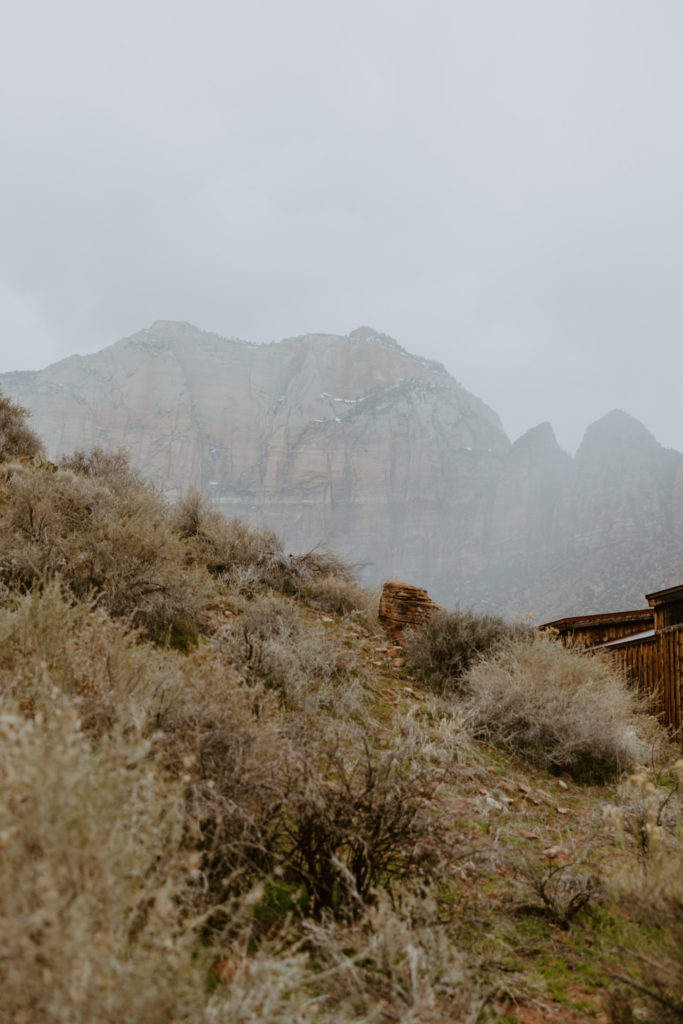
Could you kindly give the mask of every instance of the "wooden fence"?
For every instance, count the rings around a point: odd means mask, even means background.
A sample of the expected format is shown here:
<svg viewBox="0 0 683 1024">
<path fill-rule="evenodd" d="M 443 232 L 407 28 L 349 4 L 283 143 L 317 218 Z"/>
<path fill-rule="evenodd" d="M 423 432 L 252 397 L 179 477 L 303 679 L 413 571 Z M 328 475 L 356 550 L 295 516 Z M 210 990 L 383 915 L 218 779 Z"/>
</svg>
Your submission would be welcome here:
<svg viewBox="0 0 683 1024">
<path fill-rule="evenodd" d="M 679 739 L 683 739 L 682 691 L 683 687 L 683 623 L 657 631 L 654 635 L 610 645 L 608 651 L 639 691 L 652 697 L 654 711 L 663 723 L 672 729 Z"/>
</svg>

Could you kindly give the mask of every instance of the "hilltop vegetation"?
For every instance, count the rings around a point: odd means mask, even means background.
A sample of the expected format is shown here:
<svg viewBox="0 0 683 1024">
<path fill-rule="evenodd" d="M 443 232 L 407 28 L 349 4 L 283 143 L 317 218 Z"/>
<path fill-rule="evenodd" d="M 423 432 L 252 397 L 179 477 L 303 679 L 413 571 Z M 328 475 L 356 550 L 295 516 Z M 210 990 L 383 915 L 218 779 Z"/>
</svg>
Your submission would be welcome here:
<svg viewBox="0 0 683 1024">
<path fill-rule="evenodd" d="M 683 1020 L 680 765 L 661 731 L 606 663 L 569 650 L 528 628 L 457 611 L 442 614 L 411 636 L 404 653 L 388 644 L 375 617 L 376 598 L 355 583 L 353 571 L 328 553 L 288 556 L 273 534 L 223 519 L 196 493 L 171 506 L 132 471 L 124 455 L 77 451 L 57 466 L 42 459 L 22 409 L 0 397 L 0 914 L 0 984 L 4 1019 L 21 1024 L 107 1022 L 407 1022 L 564 1020 Z"/>
</svg>

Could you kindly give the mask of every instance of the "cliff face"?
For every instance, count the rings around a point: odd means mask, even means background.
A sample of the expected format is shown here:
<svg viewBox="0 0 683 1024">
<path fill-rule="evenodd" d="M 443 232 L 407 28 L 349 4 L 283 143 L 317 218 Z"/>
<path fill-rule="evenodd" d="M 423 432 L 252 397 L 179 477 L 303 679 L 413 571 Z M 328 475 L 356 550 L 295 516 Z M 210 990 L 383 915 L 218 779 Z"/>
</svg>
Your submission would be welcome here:
<svg viewBox="0 0 683 1024">
<path fill-rule="evenodd" d="M 90 357 L 74 356 L 41 371 L 0 375 L 0 390 L 32 410 L 32 424 L 53 460 L 77 448 L 125 446 L 141 472 L 172 496 L 196 485 L 226 514 L 273 527 L 293 551 L 325 544 L 343 556 L 367 564 L 366 579 L 375 583 L 396 575 L 425 587 L 444 605 L 473 602 L 510 612 L 532 611 L 542 618 L 642 603 L 644 589 L 656 589 L 683 578 L 683 456 L 663 449 L 634 419 L 615 412 L 590 428 L 574 461 L 560 449 L 548 424 L 540 425 L 511 446 L 494 412 L 459 385 L 440 365 L 411 355 L 390 338 L 363 327 L 346 337 L 311 335 L 268 345 L 254 345 L 209 334 L 185 324 L 161 322 Z"/>
<path fill-rule="evenodd" d="M 355 561 L 371 563 L 369 577 L 376 580 L 399 573 L 453 594 L 455 581 L 480 570 L 488 498 L 510 445 L 495 414 L 448 375 L 441 365 L 412 356 L 390 339 L 364 327 L 345 337 L 314 335 L 264 346 L 220 338 L 183 324 L 159 323 L 90 357 L 72 357 L 42 371 L 1 376 L 0 388 L 33 411 L 32 425 L 44 441 L 50 459 L 98 443 L 106 447 L 125 447 L 142 473 L 172 495 L 193 485 L 208 493 L 225 514 L 272 526 L 293 550 L 324 544 Z"/>
</svg>

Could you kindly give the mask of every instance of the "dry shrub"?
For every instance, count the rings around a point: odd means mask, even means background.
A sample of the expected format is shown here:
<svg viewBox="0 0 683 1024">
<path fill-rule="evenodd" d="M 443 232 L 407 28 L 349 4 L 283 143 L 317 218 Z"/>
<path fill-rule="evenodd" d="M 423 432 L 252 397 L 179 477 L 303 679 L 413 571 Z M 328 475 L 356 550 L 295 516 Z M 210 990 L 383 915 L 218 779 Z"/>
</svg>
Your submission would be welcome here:
<svg viewBox="0 0 683 1024">
<path fill-rule="evenodd" d="M 183 824 L 179 789 L 160 778 L 149 758 L 148 744 L 114 732 L 93 750 L 79 729 L 77 715 L 62 701 L 49 720 L 28 720 L 5 709 L 0 718 L 0 782 L 4 794 L 0 807 L 0 965 L 3 1018 L 17 1022 L 89 1022 L 151 1021 L 165 1024 L 201 1009 L 201 974 L 191 958 L 196 945 L 179 920 L 177 903 L 185 887 L 187 865 L 181 842 Z"/>
<path fill-rule="evenodd" d="M 281 560 L 286 560 L 279 540 L 272 531 L 256 529 L 238 519 L 228 521 L 218 512 L 211 508 L 209 501 L 196 490 L 191 490 L 173 506 L 172 522 L 181 536 L 191 541 L 196 559 L 207 567 L 212 574 L 222 576 L 229 585 L 231 572 L 249 567 L 256 570 L 260 587 L 273 586 L 274 567 Z"/>
<path fill-rule="evenodd" d="M 462 683 L 468 695 L 465 707 L 474 734 L 522 755 L 535 764 L 557 772 L 568 771 L 579 781 L 603 782 L 641 761 L 649 759 L 655 748 L 665 743 L 664 732 L 654 719 L 645 714 L 643 701 L 626 683 L 623 677 L 606 658 L 566 648 L 548 636 L 539 633 L 528 639 L 510 641 L 491 657 L 474 665 Z"/>
<path fill-rule="evenodd" d="M 152 646 L 122 618 L 112 621 L 103 598 L 80 585 L 77 537 L 87 554 L 101 517 L 133 500 L 127 469 L 99 457 L 68 469 L 9 468 L 10 499 L 2 512 L 14 525 L 2 551 L 11 566 L 0 612 L 0 845 L 0 970 L 3 980 L 2 1010 L 18 1024 L 29 1021 L 266 1021 L 339 1022 L 372 1014 L 374 997 L 404 1019 L 435 1020 L 470 990 L 461 987 L 461 961 L 450 943 L 427 977 L 437 946 L 430 931 L 399 910 L 410 888 L 423 885 L 439 863 L 441 834 L 427 807 L 437 780 L 414 735 L 398 750 L 373 756 L 360 742 L 366 727 L 364 685 L 353 659 L 325 624 L 308 622 L 293 600 L 266 594 L 246 607 L 243 624 L 235 618 L 224 639 L 203 639 L 185 655 Z M 30 498 L 41 525 L 29 539 L 45 562 L 40 576 L 19 542 L 32 513 L 18 508 L 18 493 Z M 207 988 L 206 956 L 215 960 L 208 941 L 236 968 L 226 984 L 216 974 Z M 317 915 L 317 936 L 325 929 L 335 955 L 326 960 L 301 920 L 308 909 Z M 67 566 L 55 566 L 55 543 L 67 549 Z M 377 893 L 389 889 L 396 908 L 391 913 Z M 369 954 L 361 962 L 347 946 L 356 941 Z M 368 916 L 366 902 L 378 899 L 382 910 Z M 189 544 L 168 527 L 185 555 Z"/>
<path fill-rule="evenodd" d="M 220 903 L 230 894 L 247 890 L 254 880 L 268 874 L 274 868 L 270 828 L 275 813 L 281 805 L 286 767 L 292 757 L 291 745 L 278 715 L 276 701 L 259 687 L 249 688 L 242 686 L 223 656 L 213 647 L 206 647 L 180 660 L 179 671 L 151 696 L 145 711 L 146 730 L 151 734 L 152 753 L 168 773 L 184 782 L 186 828 L 189 840 L 204 854 L 194 890 L 195 911 L 200 908 L 210 913 L 213 905 Z"/>
<path fill-rule="evenodd" d="M 567 861 L 555 859 L 555 854 L 551 853 L 543 863 L 535 860 L 514 861 L 512 868 L 522 884 L 525 897 L 516 907 L 516 911 L 543 916 L 564 930 L 569 930 L 576 918 L 593 907 L 603 896 L 603 885 L 592 852 L 589 847 Z M 528 902 L 526 894 L 530 890 L 534 902 Z"/>
<path fill-rule="evenodd" d="M 644 857 L 676 833 L 681 813 L 681 799 L 679 794 L 678 767 L 655 774 L 644 770 L 621 781 L 617 793 L 617 805 L 609 809 L 607 817 L 616 823 L 619 836 Z"/>
<path fill-rule="evenodd" d="M 115 493 L 144 486 L 139 475 L 131 466 L 129 456 L 126 450 L 122 448 L 111 451 L 106 451 L 98 445 L 87 451 L 78 449 L 70 455 L 62 457 L 59 463 L 61 468 L 70 470 L 77 475 L 105 482 Z"/>
<path fill-rule="evenodd" d="M 372 625 L 376 620 L 376 603 L 373 596 L 358 584 L 355 575 L 360 566 L 348 564 L 332 553 L 323 549 L 315 549 L 303 554 L 289 556 L 281 587 L 284 592 L 292 594 L 312 607 L 328 612 L 346 615 L 354 612 L 363 620 Z"/>
<path fill-rule="evenodd" d="M 622 922 L 619 947 L 616 951 L 618 966 L 608 970 L 612 982 L 617 982 L 622 989 L 613 993 L 609 1006 L 610 1020 L 617 1024 L 623 1021 L 645 1018 L 653 1024 L 672 1024 L 683 1021 L 683 829 L 679 822 L 672 833 L 666 827 L 662 813 L 665 807 L 680 814 L 683 761 L 678 761 L 673 770 L 674 783 L 665 794 L 644 772 L 632 777 L 624 805 L 610 809 L 610 817 L 627 852 L 626 858 L 616 858 L 611 881 L 611 894 L 616 904 L 615 919 Z M 633 833 L 631 818 L 634 803 L 642 808 L 647 840 L 644 844 Z M 631 923 L 623 920 L 626 912 Z"/>
<path fill-rule="evenodd" d="M 396 886 L 393 905 L 380 896 L 375 907 L 361 907 L 357 921 L 279 922 L 270 938 L 260 935 L 259 920 L 267 884 L 223 904 L 223 937 L 213 949 L 206 945 L 206 921 L 218 912 L 207 889 L 207 849 L 202 857 L 188 846 L 188 782 L 183 776 L 160 771 L 158 737 L 144 741 L 132 729 L 115 730 L 94 747 L 83 734 L 68 701 L 56 695 L 51 718 L 29 720 L 6 709 L 0 716 L 0 783 L 4 792 L 0 812 L 0 972 L 2 976 L 2 1010 L 8 1020 L 40 1024 L 136 1021 L 166 1024 L 170 1021 L 329 1024 L 370 1019 L 380 1005 L 392 1019 L 426 1022 L 457 1018 L 481 1002 L 470 970 L 434 909 Z M 201 742 L 205 776 L 220 780 L 226 747 Z M 187 710 L 174 703 L 159 720 L 169 736 L 172 720 L 178 724 L 186 747 Z M 250 767 L 231 740 L 231 776 Z M 196 764 L 185 764 L 191 791 L 196 785 Z M 195 730 L 198 741 L 208 736 L 209 721 Z M 281 826 L 276 832 L 280 847 L 290 838 Z M 344 858 L 353 841 L 342 835 Z M 358 806 L 356 814 L 369 820 L 369 812 Z M 242 725 L 233 721 L 233 733 L 240 734 Z M 231 731 L 227 720 L 223 726 L 226 739 Z M 371 795 L 376 812 L 381 804 Z"/>
<path fill-rule="evenodd" d="M 347 565 L 331 552 L 316 550 L 300 555 L 286 555 L 276 535 L 268 529 L 257 529 L 237 519 L 226 521 L 198 491 L 190 490 L 176 505 L 173 512 L 173 522 L 180 535 L 192 544 L 195 558 L 230 589 L 251 598 L 261 590 L 269 589 L 292 596 L 320 610 L 342 614 L 354 614 L 371 625 L 376 617 L 371 596 L 354 580 L 355 567 Z"/>
<path fill-rule="evenodd" d="M 208 582 L 197 569 L 188 568 L 185 547 L 168 522 L 165 505 L 158 494 L 132 477 L 109 472 L 109 478 L 116 476 L 117 486 L 95 474 L 77 475 L 71 470 L 6 464 L 0 482 L 6 498 L 1 511 L 0 578 L 9 587 L 26 591 L 58 575 L 77 598 L 94 594 L 112 615 L 126 617 L 156 640 L 186 648 L 195 638 L 203 620 L 202 609 L 208 593 Z"/>
<path fill-rule="evenodd" d="M 0 611 L 0 695 L 17 703 L 25 715 L 50 717 L 56 693 L 68 697 L 79 713 L 83 730 L 99 733 L 110 730 L 115 723 L 128 720 L 132 698 L 154 691 L 159 680 L 165 677 L 163 662 L 150 650 L 136 643 L 136 638 L 124 623 L 112 621 L 104 609 L 94 607 L 91 603 L 74 601 L 57 581 L 50 581 L 42 591 L 32 591 L 15 599 Z"/>
<path fill-rule="evenodd" d="M 322 1020 L 373 1020 L 400 1021 L 406 1024 L 442 1024 L 446 1021 L 477 1021 L 485 1000 L 480 982 L 475 977 L 474 966 L 464 954 L 448 923 L 444 920 L 428 888 L 417 897 L 405 892 L 397 903 L 381 893 L 376 902 L 368 907 L 354 926 L 342 928 L 329 921 L 305 923 L 305 932 L 313 954 L 322 967 L 322 978 L 311 978 L 311 985 L 318 993 L 321 1006 L 326 1012 Z"/>
<path fill-rule="evenodd" d="M 28 426 L 26 421 L 29 415 L 29 411 L 13 402 L 0 392 L 0 462 L 19 458 L 36 456 L 40 453 L 41 445 L 37 436 Z"/>
<path fill-rule="evenodd" d="M 480 658 L 491 653 L 512 637 L 529 635 L 529 627 L 516 623 L 511 623 L 501 617 L 479 613 L 471 609 L 448 611 L 440 609 L 428 616 L 420 625 L 405 631 L 403 644 L 410 667 L 434 691 L 441 694 L 456 694 L 462 692 L 462 679 L 467 670 Z"/>
<path fill-rule="evenodd" d="M 440 781 L 426 768 L 405 772 L 400 750 L 375 757 L 367 749 L 350 763 L 338 750 L 323 751 L 318 764 L 307 759 L 296 764 L 288 779 L 283 816 L 276 826 L 281 854 L 280 869 L 285 880 L 302 889 L 305 908 L 316 918 L 327 910 L 344 917 L 358 915 L 380 887 L 390 890 L 395 881 L 425 876 L 440 863 L 439 842 L 444 830 L 429 812 L 429 803 Z"/>
<path fill-rule="evenodd" d="M 266 594 L 251 602 L 240 617 L 234 620 L 223 632 L 222 643 L 229 659 L 249 684 L 260 683 L 268 690 L 276 691 L 284 707 L 309 717 L 323 716 L 359 721 L 364 719 L 365 690 L 362 674 L 351 652 L 342 647 L 336 635 L 328 633 L 323 624 L 305 621 L 294 603 L 288 599 L 271 594 Z"/>
<path fill-rule="evenodd" d="M 257 950 L 249 947 L 246 935 L 241 946 L 235 942 L 216 966 L 217 977 L 226 979 L 214 989 L 206 1020 L 244 1024 L 340 1024 L 399 1021 L 405 1024 L 442 1024 L 446 1021 L 476 1021 L 485 1000 L 473 967 L 460 950 L 448 924 L 441 922 L 435 901 L 424 893 L 419 899 L 403 892 L 399 905 L 382 895 L 354 922 L 331 919 L 297 921 L 275 933 L 270 940 L 262 940 Z"/>
<path fill-rule="evenodd" d="M 81 732 L 97 743 L 114 734 L 139 734 L 149 742 L 148 755 L 183 792 L 182 814 L 185 840 L 204 853 L 201 885 L 195 885 L 190 893 L 197 912 L 226 896 L 225 878 L 239 876 L 239 889 L 270 866 L 263 849 L 272 808 L 281 802 L 285 773 L 283 763 L 290 754 L 290 744 L 277 719 L 277 702 L 257 687 L 245 688 L 221 651 L 210 642 L 185 657 L 140 643 L 122 622 L 113 622 L 103 609 L 74 601 L 53 581 L 41 592 L 31 592 L 0 611 L 0 696 L 43 725 L 51 721 L 65 698 L 79 717 Z"/>
<path fill-rule="evenodd" d="M 394 733 L 390 739 L 391 747 L 399 749 L 406 770 L 410 772 L 424 766 L 439 779 L 449 777 L 453 780 L 462 781 L 462 767 L 468 763 L 471 772 L 471 764 L 475 760 L 474 745 L 468 730 L 468 724 L 458 704 L 435 695 L 426 694 L 424 701 L 402 713 L 398 721 L 394 721 Z"/>
<path fill-rule="evenodd" d="M 378 632 L 377 608 L 378 604 L 378 595 L 371 590 L 367 590 L 354 580 L 347 579 L 331 574 L 313 575 L 303 582 L 294 594 L 311 607 L 329 613 L 343 615 L 357 621 L 362 627 L 371 632 Z"/>
</svg>

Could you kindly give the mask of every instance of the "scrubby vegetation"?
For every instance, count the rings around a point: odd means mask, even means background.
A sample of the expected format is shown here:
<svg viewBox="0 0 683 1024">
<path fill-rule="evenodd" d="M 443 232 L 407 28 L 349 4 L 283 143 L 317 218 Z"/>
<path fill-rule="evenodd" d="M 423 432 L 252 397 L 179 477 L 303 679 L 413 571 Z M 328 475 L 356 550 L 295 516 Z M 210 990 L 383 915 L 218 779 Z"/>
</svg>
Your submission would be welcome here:
<svg viewBox="0 0 683 1024">
<path fill-rule="evenodd" d="M 501 620 L 460 612 L 439 614 L 409 638 L 405 666 L 384 638 L 374 615 L 376 600 L 356 584 L 353 571 L 325 552 L 288 556 L 273 533 L 225 521 L 196 493 L 172 506 L 136 476 L 123 453 L 78 452 L 55 467 L 40 457 L 21 410 L 10 405 L 0 469 L 0 1018 L 20 1024 L 56 1022 L 268 1022 L 529 1021 L 528 1012 L 561 1010 L 563 1020 L 681 1020 L 680 766 L 668 772 L 652 762 L 668 752 L 658 730 L 606 664 Z M 605 985 L 612 995 L 603 1007 L 598 992 Z"/>
<path fill-rule="evenodd" d="M 642 772 L 634 775 L 622 786 L 619 804 L 607 810 L 607 818 L 612 824 L 621 846 L 621 857 L 610 879 L 611 895 L 617 906 L 628 913 L 627 922 L 622 925 L 621 964 L 610 968 L 610 977 L 622 986 L 614 992 L 611 1002 L 611 1021 L 618 1024 L 634 1019 L 634 1002 L 646 1005 L 647 1020 L 659 1024 L 672 1024 L 683 1020 L 683 823 L 679 796 L 683 782 L 683 760 L 679 760 L 667 775 Z"/>
<path fill-rule="evenodd" d="M 16 458 L 37 456 L 40 451 L 40 441 L 25 421 L 29 412 L 0 393 L 0 461 Z"/>
<path fill-rule="evenodd" d="M 538 634 L 507 643 L 488 659 L 473 666 L 463 683 L 467 696 L 465 706 L 474 733 L 525 757 L 538 765 L 556 772 L 568 771 L 578 781 L 603 782 L 648 760 L 663 738 L 655 720 L 647 717 L 644 702 L 625 682 L 607 658 L 569 650 L 547 635 Z"/>
<path fill-rule="evenodd" d="M 532 631 L 527 623 L 512 623 L 498 616 L 478 613 L 472 609 L 458 609 L 454 611 L 439 609 L 429 616 L 420 627 L 407 631 L 405 639 L 406 654 L 411 668 L 432 690 L 444 695 L 460 694 L 463 689 L 463 679 L 469 668 L 482 658 L 492 655 L 508 640 L 517 637 L 531 637 Z"/>
</svg>

